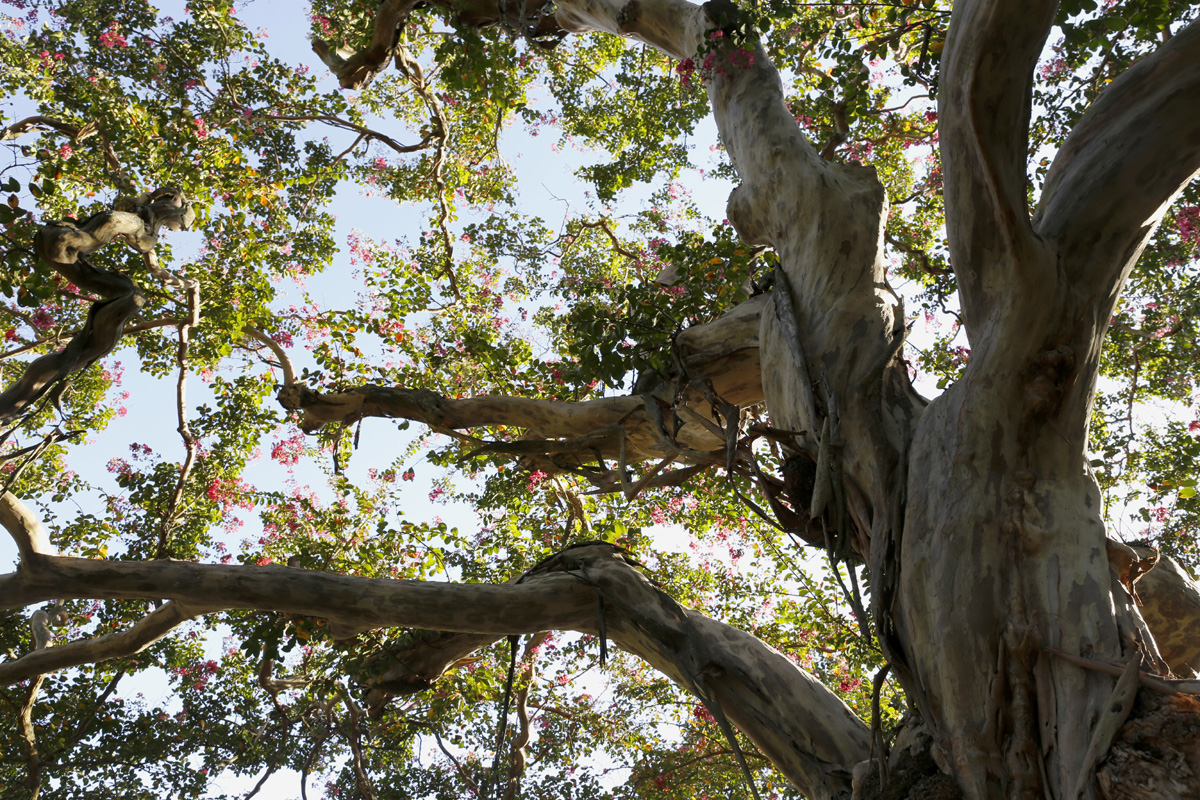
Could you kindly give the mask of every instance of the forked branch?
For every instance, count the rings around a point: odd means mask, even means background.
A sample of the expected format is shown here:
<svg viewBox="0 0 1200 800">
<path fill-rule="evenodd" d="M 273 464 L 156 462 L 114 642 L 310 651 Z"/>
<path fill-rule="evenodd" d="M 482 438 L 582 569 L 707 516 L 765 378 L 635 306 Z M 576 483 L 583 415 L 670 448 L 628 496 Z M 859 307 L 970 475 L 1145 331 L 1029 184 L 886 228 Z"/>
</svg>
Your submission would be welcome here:
<svg viewBox="0 0 1200 800">
<path fill-rule="evenodd" d="M 127 630 L 61 645 L 34 650 L 16 659 L 0 663 L 0 685 L 8 685 L 39 675 L 71 667 L 100 662 L 108 659 L 133 655 L 142 651 L 187 621 L 220 607 L 184 607 L 175 602 L 169 602 L 150 613 Z"/>
</svg>

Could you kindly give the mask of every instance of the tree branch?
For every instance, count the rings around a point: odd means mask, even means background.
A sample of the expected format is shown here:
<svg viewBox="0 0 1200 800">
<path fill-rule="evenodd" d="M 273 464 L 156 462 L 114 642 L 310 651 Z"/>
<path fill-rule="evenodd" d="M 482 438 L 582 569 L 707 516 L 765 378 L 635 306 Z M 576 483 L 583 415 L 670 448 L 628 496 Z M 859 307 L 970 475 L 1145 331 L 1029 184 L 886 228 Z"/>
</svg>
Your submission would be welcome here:
<svg viewBox="0 0 1200 800">
<path fill-rule="evenodd" d="M 1191 22 L 1152 54 L 1134 64 L 1109 84 L 1072 130 L 1052 163 L 1035 217 L 1036 231 L 1074 256 L 1064 266 L 1071 281 L 1080 285 L 1081 293 L 1105 299 L 1113 298 L 1173 198 L 1200 172 L 1200 56 L 1200 20 Z"/>
<path fill-rule="evenodd" d="M 0 142 L 12 140 L 31 132 L 54 130 L 71 138 L 73 142 L 80 142 L 98 133 L 99 129 L 94 123 L 90 122 L 82 126 L 67 123 L 46 116 L 36 115 L 20 120 L 0 130 Z"/>
<path fill-rule="evenodd" d="M 29 363 L 23 374 L 0 395 L 0 419 L 19 414 L 44 395 L 57 382 L 84 368 L 112 351 L 123 336 L 125 323 L 144 306 L 145 300 L 136 284 L 126 275 L 93 267 L 84 257 L 119 238 L 140 253 L 150 254 L 158 241 L 158 231 L 163 227 L 173 230 L 189 230 L 195 216 L 190 203 L 180 190 L 163 188 L 137 199 L 134 211 L 112 210 L 94 215 L 82 223 L 53 222 L 38 230 L 34 243 L 36 252 L 61 275 L 85 291 L 104 298 L 93 303 L 84 327 L 62 350 L 42 356 Z M 153 268 L 152 258 L 146 265 Z"/>
<path fill-rule="evenodd" d="M 265 346 L 276 356 L 283 374 L 282 379 L 282 386 L 286 388 L 296 383 L 294 367 L 286 351 L 275 341 L 259 329 L 247 325 L 242 328 L 244 333 Z"/>
<path fill-rule="evenodd" d="M 1012 3 L 993 0 L 963 0 L 955 3 L 941 69 L 942 90 L 938 91 L 938 114 L 943 170 L 946 182 L 946 226 L 949 232 L 950 259 L 958 276 L 967 331 L 1005 296 L 1013 295 L 1014 270 L 1045 270 L 1046 260 L 1030 257 L 1034 242 L 1026 198 L 1026 167 L 1034 67 L 1050 30 L 1057 4 L 1048 0 L 1020 0 Z M 1027 278 L 1036 287 L 1036 278 Z"/>
<path fill-rule="evenodd" d="M 343 392 L 322 394 L 295 383 L 279 391 L 278 400 L 284 408 L 303 411 L 302 427 L 310 432 L 330 423 L 349 424 L 365 417 L 403 418 L 417 421 L 443 431 L 500 425 L 527 429 L 520 442 L 486 444 L 490 450 L 531 455 L 582 454 L 589 461 L 620 458 L 623 452 L 625 463 L 669 457 L 692 463 L 712 463 L 707 454 L 726 446 L 723 432 L 710 430 L 711 401 L 703 392 L 691 391 L 669 379 L 650 393 L 573 402 L 507 397 L 448 398 L 430 391 L 369 385 Z M 711 385 L 711 394 L 742 408 L 762 402 L 762 380 L 758 354 L 759 330 L 762 311 L 771 295 L 765 294 L 749 300 L 715 321 L 685 329 L 675 340 L 675 353 L 684 373 L 693 383 Z M 676 430 L 674 421 L 677 410 L 683 424 Z"/>
<path fill-rule="evenodd" d="M 210 599 L 218 597 L 225 608 L 270 610 L 329 619 L 332 635 L 341 636 L 370 628 L 403 626 L 499 636 L 563 628 L 598 634 L 597 597 L 604 598 L 606 635 L 617 645 L 641 657 L 687 689 L 717 704 L 805 794 L 815 798 L 849 797 L 851 767 L 870 756 L 870 731 L 835 695 L 780 654 L 752 636 L 677 605 L 627 562 L 624 552 L 606 543 L 573 547 L 539 564 L 515 583 L 504 585 L 440 584 L 358 578 L 277 566 L 258 567 L 207 565 L 179 562 L 120 562 L 47 556 L 0 580 L 0 606 L 19 607 L 47 598 L 139 599 L 165 597 L 199 609 L 212 608 Z M 795 701 L 784 706 L 777 699 L 785 696 Z"/>
<path fill-rule="evenodd" d="M 1154 638 L 1160 653 L 1175 674 L 1187 678 L 1200 674 L 1200 600 L 1200 583 L 1191 578 L 1177 562 L 1167 556 L 1160 556 L 1156 564 L 1136 582 L 1136 592 L 1141 601 L 1140 612 Z"/>
<path fill-rule="evenodd" d="M 31 792 L 28 800 L 37 800 L 40 794 L 42 773 L 45 763 L 38 752 L 35 728 L 32 719 L 32 711 L 45 676 L 41 674 L 36 674 L 27 691 L 26 696 L 18 712 L 18 731 L 26 758 L 27 771 L 25 785 Z"/>
<path fill-rule="evenodd" d="M 412 10 L 419 4 L 418 0 L 384 0 L 375 11 L 375 21 L 370 44 L 361 50 L 351 53 L 332 49 L 328 43 L 322 39 L 314 37 L 312 41 L 312 49 L 338 78 L 340 85 L 346 89 L 359 89 L 365 87 L 386 68 L 393 54 L 399 33 L 398 28 L 404 24 Z"/>
<path fill-rule="evenodd" d="M 146 616 L 127 630 L 62 645 L 34 650 L 16 659 L 0 663 L 0 685 L 7 685 L 39 675 L 71 667 L 103 661 L 111 658 L 124 657 L 139 653 L 186 621 L 206 613 L 223 608 L 209 603 L 205 605 L 183 606 L 176 602 L 168 602 Z"/>
<path fill-rule="evenodd" d="M 0 498 L 0 523 L 11 535 L 17 545 L 21 561 L 25 563 L 34 563 L 39 557 L 58 555 L 51 543 L 48 534 L 36 516 L 10 492 L 6 491 Z"/>
<path fill-rule="evenodd" d="M 360 89 L 366 86 L 387 68 L 389 60 L 396 56 L 402 28 L 411 12 L 422 3 L 417 0 L 385 0 L 374 10 L 375 20 L 370 43 L 361 50 L 353 52 L 332 49 L 329 43 L 319 38 L 313 37 L 312 49 L 338 78 L 341 86 L 346 89 Z M 432 0 L 428 5 L 446 9 L 453 13 L 463 25 L 481 27 L 501 21 L 518 24 L 521 33 L 535 42 L 561 36 L 562 31 L 553 13 L 549 13 L 554 4 L 548 0 L 532 0 L 522 4 L 522 18 L 518 20 L 503 20 L 498 0 Z"/>
<path fill-rule="evenodd" d="M 944 195 L 951 261 L 958 276 L 967 331 L 1018 289 L 1018 269 L 1034 290 L 1043 283 L 1051 260 L 1031 257 L 1037 246 L 1030 224 L 1026 196 L 1026 160 L 1034 68 L 1053 21 L 1057 4 L 1049 0 L 960 0 L 954 4 L 940 75 L 939 132 L 945 184 Z"/>
</svg>

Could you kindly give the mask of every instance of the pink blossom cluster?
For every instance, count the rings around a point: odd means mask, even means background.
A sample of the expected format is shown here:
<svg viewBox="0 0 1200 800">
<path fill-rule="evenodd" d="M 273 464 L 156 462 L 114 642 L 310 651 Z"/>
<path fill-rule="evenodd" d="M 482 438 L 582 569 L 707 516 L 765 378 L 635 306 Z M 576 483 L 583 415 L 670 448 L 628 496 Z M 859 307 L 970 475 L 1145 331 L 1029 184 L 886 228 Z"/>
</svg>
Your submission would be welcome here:
<svg viewBox="0 0 1200 800">
<path fill-rule="evenodd" d="M 296 465 L 304 451 L 305 443 L 305 438 L 302 431 L 296 430 L 293 434 L 275 443 L 271 452 L 271 458 L 281 464 L 288 466 Z"/>
<path fill-rule="evenodd" d="M 124 36 L 118 32 L 118 24 L 114 21 L 107 30 L 99 35 L 99 41 L 102 46 L 106 48 L 123 48 L 128 46 L 128 42 Z"/>
<path fill-rule="evenodd" d="M 1200 245 L 1200 206 L 1183 207 L 1177 214 L 1176 222 L 1179 233 L 1184 242 L 1193 244 Z"/>
<path fill-rule="evenodd" d="M 253 501 L 250 496 L 255 488 L 240 479 L 214 479 L 209 485 L 206 494 L 209 500 L 220 505 L 223 514 L 234 507 L 249 509 L 253 508 Z"/>
<path fill-rule="evenodd" d="M 173 675 L 180 679 L 181 683 L 190 683 L 192 688 L 198 691 L 206 688 L 209 681 L 218 671 L 219 667 L 217 662 L 210 659 L 190 667 L 180 667 L 170 670 Z"/>
<path fill-rule="evenodd" d="M 321 29 L 323 35 L 328 36 L 335 33 L 335 29 L 330 19 L 326 17 L 314 14 L 311 18 L 313 22 L 317 24 Z"/>
</svg>

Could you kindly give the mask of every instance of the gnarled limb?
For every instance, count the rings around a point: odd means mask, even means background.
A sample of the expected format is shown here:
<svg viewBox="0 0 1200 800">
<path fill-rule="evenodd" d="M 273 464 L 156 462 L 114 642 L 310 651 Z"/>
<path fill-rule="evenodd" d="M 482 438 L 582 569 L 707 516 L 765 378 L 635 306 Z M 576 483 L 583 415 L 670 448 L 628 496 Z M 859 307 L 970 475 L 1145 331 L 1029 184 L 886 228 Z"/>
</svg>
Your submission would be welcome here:
<svg viewBox="0 0 1200 800">
<path fill-rule="evenodd" d="M 431 391 L 369 385 L 343 392 L 322 394 L 287 381 L 277 398 L 284 408 L 302 411 L 302 427 L 310 432 L 330 423 L 350 424 L 365 417 L 403 418 L 419 422 L 442 431 L 501 425 L 526 429 L 518 443 L 486 443 L 483 449 L 530 457 L 558 454 L 571 457 L 577 463 L 624 459 L 625 464 L 667 457 L 689 463 L 715 463 L 708 454 L 725 446 L 725 432 L 713 423 L 707 385 L 715 396 L 740 407 L 754 406 L 763 400 L 758 340 L 761 315 L 770 295 L 761 295 L 741 304 L 717 320 L 684 330 L 676 339 L 676 355 L 689 379 L 706 384 L 704 392 L 685 388 L 680 397 L 669 380 L 652 393 L 570 402 L 508 397 L 447 398 Z M 562 471 L 551 461 L 536 461 L 538 468 Z M 681 424 L 676 430 L 674 416 L 678 412 Z"/>
<path fill-rule="evenodd" d="M 54 222 L 38 230 L 34 243 L 36 252 L 61 275 L 84 291 L 99 295 L 102 299 L 93 303 L 85 325 L 62 350 L 42 356 L 29 363 L 23 374 L 0 395 L 0 420 L 19 414 L 48 392 L 54 383 L 82 369 L 111 352 L 119 342 L 126 324 L 146 302 L 136 284 L 128 276 L 94 267 L 84 257 L 119 238 L 137 251 L 146 255 L 148 268 L 157 274 L 168 275 L 153 262 L 152 252 L 157 243 L 159 229 L 187 230 L 195 219 L 191 204 L 177 189 L 160 189 L 137 200 L 134 211 L 104 211 L 79 224 Z"/>
<path fill-rule="evenodd" d="M 412 10 L 419 4 L 419 0 L 384 0 L 375 11 L 375 20 L 370 44 L 358 52 L 347 52 L 332 49 L 329 43 L 322 39 L 313 37 L 312 49 L 338 78 L 343 89 L 360 89 L 367 85 L 386 68 L 395 51 L 395 47 L 400 33 L 399 29 L 406 21 Z"/>
</svg>

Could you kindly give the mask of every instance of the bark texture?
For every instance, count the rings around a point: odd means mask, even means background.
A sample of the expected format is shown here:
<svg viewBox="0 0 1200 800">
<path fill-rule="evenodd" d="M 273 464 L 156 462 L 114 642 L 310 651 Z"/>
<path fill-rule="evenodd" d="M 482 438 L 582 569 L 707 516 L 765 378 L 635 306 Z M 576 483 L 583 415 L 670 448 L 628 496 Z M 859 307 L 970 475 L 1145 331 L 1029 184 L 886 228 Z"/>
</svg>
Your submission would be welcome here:
<svg viewBox="0 0 1200 800">
<path fill-rule="evenodd" d="M 131 210 L 116 210 L 101 212 L 78 224 L 71 222 L 53 222 L 38 231 L 34 243 L 37 254 L 65 278 L 84 292 L 99 296 L 90 309 L 87 322 L 63 350 L 42 356 L 28 364 L 22 376 L 0 393 L 0 419 L 10 418 L 21 413 L 43 396 L 58 382 L 83 369 L 113 350 L 123 335 L 126 323 L 141 309 L 145 301 L 140 289 L 129 276 L 92 266 L 85 257 L 115 240 L 122 241 L 146 257 L 148 270 L 156 270 L 151 257 L 160 229 L 187 230 L 195 219 L 190 202 L 178 189 L 164 188 L 129 203 Z"/>
<path fill-rule="evenodd" d="M 375 703 L 414 686 L 429 685 L 454 660 L 505 635 L 556 629 L 606 635 L 614 644 L 642 658 L 704 701 L 714 713 L 747 734 L 782 773 L 813 798 L 850 797 L 852 767 L 870 756 L 870 731 L 843 702 L 818 680 L 754 637 L 678 605 L 643 575 L 619 547 L 596 543 L 568 548 L 506 585 L 442 584 L 357 578 L 279 566 L 256 567 L 205 565 L 180 562 L 106 562 L 41 553 L 23 561 L 19 572 L 0 577 L 0 608 L 17 608 L 52 598 L 171 599 L 127 632 L 35 651 L 0 665 L 0 682 L 12 684 L 49 670 L 134 653 L 194 615 L 222 609 L 258 609 L 326 619 L 336 637 L 378 627 L 416 627 L 457 633 L 440 639 L 423 658 L 406 661 L 406 671 L 391 670 L 376 683 Z"/>
</svg>

